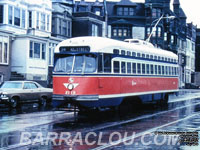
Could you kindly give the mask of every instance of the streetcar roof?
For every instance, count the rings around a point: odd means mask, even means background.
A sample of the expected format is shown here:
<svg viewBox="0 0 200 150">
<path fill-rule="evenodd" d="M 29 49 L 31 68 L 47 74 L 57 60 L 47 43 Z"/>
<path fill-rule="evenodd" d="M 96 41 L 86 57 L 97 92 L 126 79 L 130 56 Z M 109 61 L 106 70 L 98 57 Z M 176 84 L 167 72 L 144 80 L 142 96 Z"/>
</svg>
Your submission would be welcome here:
<svg viewBox="0 0 200 150">
<path fill-rule="evenodd" d="M 126 50 L 126 51 L 137 52 L 156 55 L 163 57 L 170 57 L 176 59 L 178 59 L 178 56 L 175 54 L 169 51 L 157 48 L 153 46 L 149 43 L 150 44 L 143 44 L 133 43 L 115 40 L 107 38 L 101 37 L 97 37 L 88 36 L 84 37 L 78 37 L 65 40 L 59 43 L 55 50 L 55 52 L 59 52 L 59 48 L 63 46 L 89 46 L 90 48 L 90 52 L 96 52 L 113 53 L 113 49 Z"/>
</svg>

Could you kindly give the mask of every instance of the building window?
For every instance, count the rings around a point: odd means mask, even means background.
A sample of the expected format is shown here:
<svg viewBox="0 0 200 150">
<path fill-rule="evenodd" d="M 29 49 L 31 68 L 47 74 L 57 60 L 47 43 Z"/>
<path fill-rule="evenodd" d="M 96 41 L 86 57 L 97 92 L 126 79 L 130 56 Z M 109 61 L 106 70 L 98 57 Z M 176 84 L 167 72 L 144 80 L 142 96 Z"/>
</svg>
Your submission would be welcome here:
<svg viewBox="0 0 200 150">
<path fill-rule="evenodd" d="M 13 7 L 11 6 L 9 6 L 8 11 L 8 23 L 12 25 L 13 23 Z"/>
<path fill-rule="evenodd" d="M 71 22 L 69 20 L 68 22 L 67 28 L 68 32 L 68 37 L 72 36 L 71 35 Z"/>
<path fill-rule="evenodd" d="M 164 41 L 167 41 L 167 32 L 164 32 Z"/>
<path fill-rule="evenodd" d="M 47 31 L 49 31 L 50 23 L 50 17 L 51 16 L 47 15 Z"/>
<path fill-rule="evenodd" d="M 112 36 L 115 37 L 123 37 L 128 38 L 126 37 L 131 37 L 131 30 L 132 32 L 131 26 L 113 26 L 112 31 Z"/>
<path fill-rule="evenodd" d="M 152 36 L 155 37 L 156 37 L 156 28 L 152 28 Z"/>
<path fill-rule="evenodd" d="M 134 8 L 129 8 L 129 15 L 132 16 L 134 15 Z"/>
<path fill-rule="evenodd" d="M 118 36 L 121 37 L 122 37 L 123 34 L 122 33 L 123 29 L 118 29 Z"/>
<path fill-rule="evenodd" d="M 42 13 L 41 16 L 41 21 L 40 28 L 41 30 L 45 30 L 45 25 L 46 19 L 45 18 L 45 14 Z"/>
<path fill-rule="evenodd" d="M 101 14 L 101 7 L 93 7 L 93 13 L 95 13 L 95 14 L 100 16 Z"/>
<path fill-rule="evenodd" d="M 162 35 L 162 31 L 161 27 L 157 27 L 157 31 L 158 37 L 161 37 Z"/>
<path fill-rule="evenodd" d="M 175 43 L 174 42 L 174 35 L 171 35 L 171 44 Z"/>
<path fill-rule="evenodd" d="M 55 43 L 49 43 L 49 53 L 48 58 L 49 56 L 48 61 L 50 66 L 53 66 L 54 58 L 54 52 L 56 45 Z"/>
<path fill-rule="evenodd" d="M 0 42 L 0 63 L 4 62 L 3 61 L 3 53 L 2 42 Z"/>
<path fill-rule="evenodd" d="M 46 57 L 46 48 L 45 44 L 42 44 L 42 59 L 44 59 L 45 61 Z"/>
<path fill-rule="evenodd" d="M 62 21 L 63 20 L 59 19 L 59 33 L 61 36 L 62 32 L 61 30 L 62 26 Z"/>
<path fill-rule="evenodd" d="M 32 58 L 44 59 L 45 61 L 46 57 L 46 45 L 43 43 L 39 43 L 31 41 L 30 40 L 30 44 L 29 57 Z"/>
<path fill-rule="evenodd" d="M 99 29 L 97 25 L 93 24 L 92 25 L 92 36 L 98 36 L 98 31 Z"/>
<path fill-rule="evenodd" d="M 151 33 L 151 28 L 149 26 L 147 29 L 147 37 L 149 37 Z"/>
<path fill-rule="evenodd" d="M 20 9 L 18 8 L 14 8 L 14 25 L 19 26 L 20 26 Z"/>
<path fill-rule="evenodd" d="M 8 64 L 8 45 L 9 44 L 5 43 L 0 42 L 0 63 L 3 64 Z"/>
<path fill-rule="evenodd" d="M 116 14 L 120 16 L 133 16 L 135 13 L 135 9 L 132 7 L 118 7 L 117 9 L 117 13 Z"/>
<path fill-rule="evenodd" d="M 33 58 L 33 42 L 30 42 L 30 46 L 29 57 L 32 58 Z"/>
<path fill-rule="evenodd" d="M 117 10 L 117 15 L 121 15 L 119 16 L 123 15 L 123 8 L 122 7 L 118 7 Z"/>
<path fill-rule="evenodd" d="M 55 26 L 55 18 L 52 18 L 52 33 L 55 34 L 56 33 Z"/>
<path fill-rule="evenodd" d="M 152 17 L 161 17 L 161 9 L 159 8 L 152 8 Z"/>
<path fill-rule="evenodd" d="M 37 12 L 37 17 L 36 24 L 36 28 L 39 29 L 39 12 Z"/>
<path fill-rule="evenodd" d="M 22 10 L 22 28 L 25 28 L 25 10 Z"/>
<path fill-rule="evenodd" d="M 87 6 L 78 6 L 78 12 L 86 12 L 87 10 Z"/>
<path fill-rule="evenodd" d="M 34 58 L 40 58 L 40 43 L 34 43 Z"/>
<path fill-rule="evenodd" d="M 8 44 L 6 43 L 4 43 L 4 63 L 8 63 Z"/>
<path fill-rule="evenodd" d="M 3 23 L 3 5 L 0 5 L 0 23 Z"/>
<path fill-rule="evenodd" d="M 29 20 L 28 24 L 29 23 L 28 27 L 31 28 L 32 28 L 32 12 L 30 10 L 28 13 L 28 22 Z"/>
<path fill-rule="evenodd" d="M 67 21 L 65 20 L 63 20 L 62 29 L 62 35 L 67 36 Z"/>
</svg>

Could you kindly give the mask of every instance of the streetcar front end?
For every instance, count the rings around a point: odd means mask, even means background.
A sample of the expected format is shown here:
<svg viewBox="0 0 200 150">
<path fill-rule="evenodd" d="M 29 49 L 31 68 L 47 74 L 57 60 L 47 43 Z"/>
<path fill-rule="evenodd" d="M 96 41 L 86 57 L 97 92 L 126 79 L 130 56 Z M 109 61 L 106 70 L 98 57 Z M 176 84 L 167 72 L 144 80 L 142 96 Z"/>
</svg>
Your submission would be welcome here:
<svg viewBox="0 0 200 150">
<path fill-rule="evenodd" d="M 66 106 L 66 104 L 80 105 L 78 104 L 81 102 L 85 102 L 89 101 L 91 102 L 95 102 L 99 100 L 98 93 L 98 80 L 96 76 L 95 78 L 95 74 L 97 71 L 97 57 L 95 54 L 86 52 L 75 52 L 71 53 L 63 52 L 64 53 L 59 53 L 55 54 L 53 78 L 53 106 L 55 107 L 62 106 Z"/>
</svg>

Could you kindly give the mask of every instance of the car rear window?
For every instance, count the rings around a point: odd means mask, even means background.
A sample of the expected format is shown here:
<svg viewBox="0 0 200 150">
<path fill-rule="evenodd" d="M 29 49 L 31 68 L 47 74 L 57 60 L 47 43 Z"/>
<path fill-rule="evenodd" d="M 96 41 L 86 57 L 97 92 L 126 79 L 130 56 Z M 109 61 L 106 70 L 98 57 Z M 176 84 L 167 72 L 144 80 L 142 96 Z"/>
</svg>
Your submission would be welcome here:
<svg viewBox="0 0 200 150">
<path fill-rule="evenodd" d="M 1 87 L 2 88 L 18 88 L 16 89 L 21 88 L 22 88 L 22 83 L 18 82 L 4 82 Z"/>
</svg>

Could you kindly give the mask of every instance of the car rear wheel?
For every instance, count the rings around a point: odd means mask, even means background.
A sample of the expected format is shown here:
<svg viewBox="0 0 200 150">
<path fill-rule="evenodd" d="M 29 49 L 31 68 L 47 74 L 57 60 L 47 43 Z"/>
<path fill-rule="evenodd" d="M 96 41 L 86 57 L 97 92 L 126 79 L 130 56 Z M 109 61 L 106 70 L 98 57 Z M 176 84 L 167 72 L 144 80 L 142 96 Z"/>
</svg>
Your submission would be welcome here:
<svg viewBox="0 0 200 150">
<path fill-rule="evenodd" d="M 47 102 L 47 98 L 43 97 L 41 97 L 39 101 L 39 105 L 42 106 L 44 106 L 45 107 Z"/>
<path fill-rule="evenodd" d="M 12 108 L 16 108 L 18 104 L 18 99 L 14 97 L 12 99 L 11 97 L 10 104 L 11 109 Z"/>
</svg>

